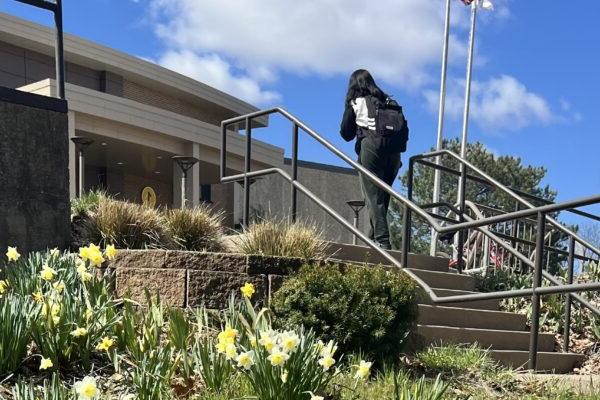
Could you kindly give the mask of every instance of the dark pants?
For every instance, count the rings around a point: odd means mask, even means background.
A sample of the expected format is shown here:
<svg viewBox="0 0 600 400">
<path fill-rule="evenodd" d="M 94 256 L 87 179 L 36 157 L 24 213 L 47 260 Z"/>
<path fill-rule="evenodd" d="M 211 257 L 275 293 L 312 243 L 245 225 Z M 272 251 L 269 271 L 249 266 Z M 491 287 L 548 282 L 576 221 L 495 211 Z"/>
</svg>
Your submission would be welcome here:
<svg viewBox="0 0 600 400">
<path fill-rule="evenodd" d="M 378 187 L 367 177 L 361 176 L 361 184 L 369 216 L 370 225 L 369 236 L 370 238 L 380 244 L 382 248 L 391 249 L 390 238 L 387 216 L 390 200 L 390 195 L 386 192 Z M 387 152 L 381 141 L 386 139 L 379 137 L 367 136 L 361 141 L 359 159 L 360 164 L 373 173 L 391 187 L 397 175 L 401 165 L 400 152 Z"/>
</svg>

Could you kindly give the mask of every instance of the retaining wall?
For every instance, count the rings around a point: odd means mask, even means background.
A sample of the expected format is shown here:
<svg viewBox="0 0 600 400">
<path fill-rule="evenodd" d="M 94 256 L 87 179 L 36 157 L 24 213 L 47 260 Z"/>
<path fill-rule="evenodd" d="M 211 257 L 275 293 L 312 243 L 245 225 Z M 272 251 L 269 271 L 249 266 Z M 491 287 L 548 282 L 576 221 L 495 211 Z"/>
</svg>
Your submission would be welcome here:
<svg viewBox="0 0 600 400">
<path fill-rule="evenodd" d="M 163 302 L 171 306 L 188 307 L 196 307 L 203 303 L 209 308 L 224 308 L 232 291 L 239 293 L 239 289 L 247 282 L 253 283 L 256 290 L 253 300 L 264 301 L 281 286 L 286 276 L 299 269 L 306 261 L 302 259 L 222 253 L 213 253 L 161 250 L 121 250 L 115 259 L 109 264 L 116 272 L 116 290 L 119 297 L 126 296 L 137 302 L 144 303 L 146 288 L 152 294 L 159 293 Z M 324 261 L 313 261 L 322 265 L 335 263 Z"/>
</svg>

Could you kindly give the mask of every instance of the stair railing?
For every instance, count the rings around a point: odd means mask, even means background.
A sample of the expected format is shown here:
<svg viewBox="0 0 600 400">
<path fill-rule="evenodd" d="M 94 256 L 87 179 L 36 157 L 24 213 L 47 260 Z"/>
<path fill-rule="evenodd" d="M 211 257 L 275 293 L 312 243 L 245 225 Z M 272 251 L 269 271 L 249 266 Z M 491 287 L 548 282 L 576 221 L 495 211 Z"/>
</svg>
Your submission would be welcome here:
<svg viewBox="0 0 600 400">
<path fill-rule="evenodd" d="M 444 226 L 437 221 L 444 221 L 443 217 L 430 214 L 412 201 L 412 180 L 415 158 L 411 158 L 409 164 L 409 184 L 407 197 L 401 195 L 375 175 L 338 149 L 300 120 L 282 108 L 273 108 L 225 120 L 221 124 L 221 159 L 220 172 L 221 182 L 242 182 L 244 190 L 243 203 L 243 224 L 246 228 L 249 222 L 250 182 L 252 178 L 274 174 L 278 174 L 291 184 L 291 218 L 295 221 L 297 212 L 297 191 L 301 192 L 315 203 L 343 226 L 391 264 L 397 267 L 417 283 L 427 294 L 435 304 L 532 296 L 533 308 L 530 336 L 529 357 L 529 369 L 536 369 L 539 328 L 539 310 L 540 296 L 550 294 L 571 293 L 600 290 L 600 282 L 571 284 L 558 284 L 554 286 L 542 287 L 541 282 L 543 271 L 542 267 L 544 231 L 548 214 L 593 204 L 600 203 L 600 194 L 581 199 L 529 208 L 502 215 L 485 218 L 481 220 L 467 220 L 464 211 L 465 207 L 464 198 L 460 205 L 460 222 Z M 464 232 L 497 223 L 534 216 L 538 223 L 536 257 L 534 268 L 534 283 L 533 288 L 442 297 L 436 295 L 431 287 L 408 268 L 408 251 L 410 247 L 410 219 L 413 212 L 422 218 L 439 234 L 457 233 L 464 238 Z M 381 248 L 298 181 L 298 136 L 301 129 L 330 151 L 403 205 L 405 210 L 403 224 L 402 254 L 400 262 Z M 267 116 L 272 114 L 280 114 L 292 123 L 292 150 L 291 175 L 280 168 L 267 168 L 251 172 L 252 124 L 254 119 Z M 228 128 L 233 124 L 244 125 L 246 133 L 244 172 L 227 176 L 227 144 Z M 478 171 L 459 157 L 446 151 L 436 152 L 441 155 L 448 153 L 462 162 L 468 167 Z M 429 153 L 426 158 L 437 154 Z"/>
</svg>

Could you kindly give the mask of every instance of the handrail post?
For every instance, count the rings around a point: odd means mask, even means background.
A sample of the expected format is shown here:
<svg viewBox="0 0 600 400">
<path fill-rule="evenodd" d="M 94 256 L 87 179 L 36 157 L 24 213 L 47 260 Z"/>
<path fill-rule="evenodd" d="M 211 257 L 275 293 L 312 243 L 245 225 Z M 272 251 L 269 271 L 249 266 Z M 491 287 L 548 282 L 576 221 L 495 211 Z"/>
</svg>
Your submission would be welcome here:
<svg viewBox="0 0 600 400">
<path fill-rule="evenodd" d="M 246 136 L 245 159 L 245 165 L 244 188 L 243 215 L 243 224 L 244 228 L 249 228 L 249 214 L 250 192 L 250 180 L 247 174 L 250 172 L 251 164 L 251 130 L 252 132 L 251 124 L 252 120 L 248 116 L 245 120 L 246 128 Z"/>
<path fill-rule="evenodd" d="M 565 298 L 566 303 L 565 303 L 564 326 L 564 339 L 562 349 L 564 353 L 569 351 L 571 316 L 571 309 L 572 297 L 570 293 L 566 293 Z M 575 238 L 571 235 L 569 242 L 568 270 L 567 283 L 569 284 L 573 284 L 574 262 L 575 242 Z"/>
<path fill-rule="evenodd" d="M 223 123 L 221 125 L 221 143 L 220 156 L 221 160 L 220 169 L 220 178 L 222 179 L 227 176 L 226 167 L 226 155 L 227 137 L 226 139 L 227 131 L 227 125 Z"/>
<path fill-rule="evenodd" d="M 408 268 L 408 255 L 410 250 L 411 230 L 411 210 L 406 204 L 404 207 L 403 224 L 402 245 L 401 264 L 403 268 Z M 407 197 L 409 201 L 412 201 L 413 193 L 414 161 L 411 157 L 409 160 L 409 165 L 407 179 Z"/>
<path fill-rule="evenodd" d="M 293 182 L 296 182 L 298 174 L 298 140 L 299 130 L 298 125 L 294 122 L 292 133 L 292 148 L 291 173 Z M 297 188 L 292 183 L 291 188 L 291 219 L 294 224 L 297 219 Z"/>
<path fill-rule="evenodd" d="M 465 206 L 466 174 L 467 176 L 465 164 L 461 164 L 461 177 L 459 183 L 459 209 L 460 213 L 459 217 L 460 223 L 465 221 L 464 215 L 466 207 Z M 462 273 L 464 266 L 464 261 L 463 259 L 464 255 L 465 233 L 464 229 L 457 232 L 458 237 L 457 244 L 457 267 L 458 273 Z"/>
<path fill-rule="evenodd" d="M 541 285 L 543 265 L 545 226 L 545 214 L 538 211 L 537 220 L 536 253 L 535 257 L 533 286 L 534 292 L 532 296 L 532 317 L 530 333 L 529 356 L 528 368 L 531 370 L 535 370 L 537 366 L 537 355 L 538 349 L 539 327 L 540 301 L 540 295 L 535 293 L 535 289 L 539 288 Z"/>
</svg>

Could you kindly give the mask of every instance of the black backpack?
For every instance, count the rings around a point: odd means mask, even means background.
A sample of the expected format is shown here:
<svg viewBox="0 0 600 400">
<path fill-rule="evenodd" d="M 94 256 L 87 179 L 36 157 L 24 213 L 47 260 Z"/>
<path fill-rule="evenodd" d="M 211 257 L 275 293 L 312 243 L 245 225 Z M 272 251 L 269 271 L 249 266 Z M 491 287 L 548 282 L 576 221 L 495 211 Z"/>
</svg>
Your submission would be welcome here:
<svg viewBox="0 0 600 400">
<path fill-rule="evenodd" d="M 402 107 L 394 100 L 389 97 L 383 102 L 376 98 L 369 96 L 369 100 L 367 103 L 369 110 L 369 114 L 373 115 L 375 121 L 376 129 L 374 134 L 381 137 L 387 137 L 394 143 L 394 147 L 401 152 L 405 152 L 407 148 L 407 144 L 409 136 L 409 130 L 407 122 L 403 113 Z"/>
</svg>

